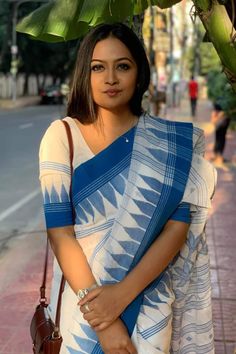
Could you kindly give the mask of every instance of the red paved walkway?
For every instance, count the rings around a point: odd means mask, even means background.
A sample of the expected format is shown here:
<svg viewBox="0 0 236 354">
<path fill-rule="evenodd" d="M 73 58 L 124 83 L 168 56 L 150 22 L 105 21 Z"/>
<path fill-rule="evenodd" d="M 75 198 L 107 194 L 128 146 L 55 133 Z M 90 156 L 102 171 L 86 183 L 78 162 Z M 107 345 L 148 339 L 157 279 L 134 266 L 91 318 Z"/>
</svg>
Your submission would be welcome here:
<svg viewBox="0 0 236 354">
<path fill-rule="evenodd" d="M 236 263 L 236 237 L 235 233 L 236 227 L 236 191 L 235 187 L 236 175 L 236 134 L 231 132 L 228 135 L 225 156 L 234 162 L 223 169 L 218 169 L 218 184 L 207 228 L 209 249 L 211 257 L 211 268 L 213 291 L 213 305 L 215 333 L 216 354 L 234 354 L 236 346 L 236 285 L 235 281 Z M 0 354 L 32 354 L 31 343 L 29 333 L 29 325 L 33 310 L 38 298 L 38 286 L 41 280 L 41 273 L 44 254 L 45 240 L 43 231 L 30 235 L 26 235 L 13 243 L 11 248 L 0 257 Z M 196 120 L 206 131 L 207 143 L 207 152 L 206 156 L 210 157 L 213 141 L 211 124 L 209 124 L 210 106 L 208 102 L 201 102 Z M 190 121 L 187 102 L 183 102 L 181 109 L 172 109 L 167 113 L 170 118 L 179 118 Z"/>
</svg>

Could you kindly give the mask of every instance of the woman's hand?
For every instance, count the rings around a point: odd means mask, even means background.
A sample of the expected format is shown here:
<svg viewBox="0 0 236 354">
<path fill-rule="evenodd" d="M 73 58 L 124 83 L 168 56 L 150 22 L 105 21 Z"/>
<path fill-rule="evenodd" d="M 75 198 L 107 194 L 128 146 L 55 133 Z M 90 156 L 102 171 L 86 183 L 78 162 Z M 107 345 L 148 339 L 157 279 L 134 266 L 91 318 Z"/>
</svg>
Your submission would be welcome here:
<svg viewBox="0 0 236 354">
<path fill-rule="evenodd" d="M 122 287 L 121 283 L 117 283 L 112 285 L 104 285 L 92 290 L 81 300 L 79 302 L 81 312 L 84 314 L 84 319 L 87 320 L 90 325 L 94 330 L 98 331 L 107 328 L 110 324 L 116 320 L 128 305 L 127 301 L 127 297 Z"/>
<path fill-rule="evenodd" d="M 126 328 L 122 321 L 120 319 L 116 319 L 110 326 L 105 329 L 98 332 L 97 333 L 98 338 L 102 348 L 104 352 L 104 354 L 137 354 L 137 351 L 132 342 L 129 336 Z"/>
</svg>

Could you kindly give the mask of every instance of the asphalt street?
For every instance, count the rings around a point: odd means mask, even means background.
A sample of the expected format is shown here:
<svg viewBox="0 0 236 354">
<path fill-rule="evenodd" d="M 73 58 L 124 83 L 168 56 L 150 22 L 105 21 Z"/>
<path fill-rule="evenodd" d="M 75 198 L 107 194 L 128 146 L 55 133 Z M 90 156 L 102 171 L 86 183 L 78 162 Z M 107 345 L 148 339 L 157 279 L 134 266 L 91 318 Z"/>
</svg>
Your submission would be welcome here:
<svg viewBox="0 0 236 354">
<path fill-rule="evenodd" d="M 40 141 L 46 129 L 53 120 L 60 118 L 64 116 L 64 108 L 61 106 L 37 106 L 21 108 L 16 110 L 6 111 L 0 110 L 0 122 L 1 126 L 0 133 L 0 149 L 1 153 L 0 162 L 0 226 L 0 257 L 10 246 L 12 241 L 28 232 L 39 232 L 43 224 L 42 199 L 38 177 L 38 153 Z"/>
</svg>

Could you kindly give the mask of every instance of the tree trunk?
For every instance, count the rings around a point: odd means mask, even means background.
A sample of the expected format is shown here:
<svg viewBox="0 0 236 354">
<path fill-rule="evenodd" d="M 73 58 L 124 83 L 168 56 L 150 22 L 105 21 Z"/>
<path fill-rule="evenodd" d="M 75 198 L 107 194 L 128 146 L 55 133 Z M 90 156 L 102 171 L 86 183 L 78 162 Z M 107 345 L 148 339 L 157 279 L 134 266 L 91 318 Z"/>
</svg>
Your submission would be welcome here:
<svg viewBox="0 0 236 354">
<path fill-rule="evenodd" d="M 28 89 L 28 84 L 29 74 L 26 70 L 25 74 L 25 78 L 23 91 L 23 95 L 25 96 L 29 94 Z"/>
<path fill-rule="evenodd" d="M 6 32 L 4 36 L 3 35 L 2 43 L 2 47 L 0 53 L 0 67 L 3 64 L 4 58 L 8 50 L 8 48 L 9 42 L 11 38 L 12 28 L 12 9 L 11 12 L 9 14 L 6 27 Z"/>
<path fill-rule="evenodd" d="M 236 92 L 236 45 L 235 40 L 233 44 L 233 38 L 236 34 L 236 32 L 226 10 L 225 6 L 221 5 L 215 0 L 212 1 L 208 0 L 193 0 L 197 10 L 197 12 L 207 32 L 209 37 L 215 48 L 221 60 L 223 66 L 223 70 L 225 73 L 235 92 Z"/>
</svg>

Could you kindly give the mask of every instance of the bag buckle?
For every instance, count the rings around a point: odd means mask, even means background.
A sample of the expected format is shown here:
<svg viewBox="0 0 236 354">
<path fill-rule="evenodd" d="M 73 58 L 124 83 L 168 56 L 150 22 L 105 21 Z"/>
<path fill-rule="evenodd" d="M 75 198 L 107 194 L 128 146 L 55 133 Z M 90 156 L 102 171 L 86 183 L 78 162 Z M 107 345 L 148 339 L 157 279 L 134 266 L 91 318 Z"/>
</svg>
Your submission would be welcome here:
<svg viewBox="0 0 236 354">
<path fill-rule="evenodd" d="M 59 328 L 58 327 L 54 327 L 54 329 L 52 333 L 52 339 L 56 339 L 61 338 L 61 333 L 60 335 Z"/>
</svg>

